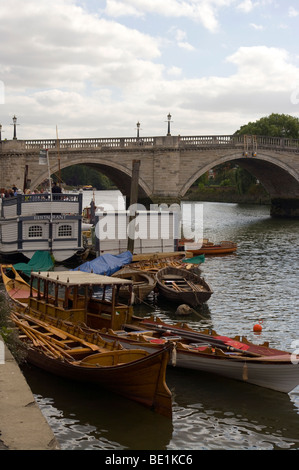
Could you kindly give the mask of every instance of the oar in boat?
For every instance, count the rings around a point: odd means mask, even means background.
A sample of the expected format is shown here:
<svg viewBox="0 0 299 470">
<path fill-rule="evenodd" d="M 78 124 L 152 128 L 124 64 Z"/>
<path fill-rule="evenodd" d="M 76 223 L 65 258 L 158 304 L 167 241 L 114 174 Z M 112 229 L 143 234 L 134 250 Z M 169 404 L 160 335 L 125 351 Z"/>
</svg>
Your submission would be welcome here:
<svg viewBox="0 0 299 470">
<path fill-rule="evenodd" d="M 164 325 L 156 326 L 149 322 L 143 321 L 142 324 L 146 326 L 146 327 L 155 331 L 159 331 L 161 334 L 168 333 L 179 335 L 184 339 L 196 342 L 201 342 L 208 343 L 213 346 L 222 349 L 233 352 L 237 352 L 255 357 L 260 357 L 261 355 L 259 354 L 240 349 L 225 343 L 225 341 L 214 337 L 210 335 L 207 335 L 195 332 L 189 332 L 179 328 L 172 328 Z"/>
<path fill-rule="evenodd" d="M 63 356 L 71 360 L 75 359 L 71 356 L 60 346 L 59 341 L 52 338 L 46 334 L 39 331 L 30 326 L 26 321 L 19 320 L 16 316 L 12 315 L 12 318 L 14 322 L 18 327 L 32 342 L 35 347 L 40 347 L 55 357 L 61 357 Z"/>
</svg>

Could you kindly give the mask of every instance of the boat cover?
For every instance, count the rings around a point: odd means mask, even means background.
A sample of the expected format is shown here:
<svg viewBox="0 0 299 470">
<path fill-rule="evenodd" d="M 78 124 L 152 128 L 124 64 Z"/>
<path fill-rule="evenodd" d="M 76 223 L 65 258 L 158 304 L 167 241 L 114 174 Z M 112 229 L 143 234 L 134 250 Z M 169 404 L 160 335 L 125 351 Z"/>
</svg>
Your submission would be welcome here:
<svg viewBox="0 0 299 470">
<path fill-rule="evenodd" d="M 129 250 L 125 252 L 118 255 L 113 255 L 108 253 L 100 256 L 90 261 L 86 262 L 74 269 L 75 271 L 78 270 L 86 272 L 92 272 L 98 274 L 109 276 L 121 269 L 123 265 L 130 264 L 132 261 L 132 254 Z"/>
<path fill-rule="evenodd" d="M 186 259 L 182 259 L 181 261 L 186 263 L 199 264 L 203 263 L 205 260 L 205 254 L 201 255 Z"/>
<path fill-rule="evenodd" d="M 50 253 L 47 251 L 36 251 L 28 263 L 18 263 L 13 265 L 16 270 L 21 272 L 30 277 L 32 271 L 36 272 L 41 271 L 47 271 L 51 270 L 54 266 L 53 260 Z"/>
</svg>

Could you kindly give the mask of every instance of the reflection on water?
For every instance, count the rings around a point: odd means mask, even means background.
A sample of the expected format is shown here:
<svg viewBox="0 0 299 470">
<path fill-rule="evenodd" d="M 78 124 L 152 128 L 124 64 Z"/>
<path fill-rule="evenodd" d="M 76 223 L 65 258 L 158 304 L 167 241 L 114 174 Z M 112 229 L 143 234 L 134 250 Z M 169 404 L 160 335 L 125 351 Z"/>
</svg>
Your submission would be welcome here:
<svg viewBox="0 0 299 470">
<path fill-rule="evenodd" d="M 24 371 L 32 390 L 37 390 L 36 399 L 42 411 L 53 429 L 62 449 L 83 450 L 121 450 L 125 449 L 142 450 L 184 450 L 225 449 L 235 450 L 256 449 L 268 450 L 275 449 L 299 449 L 298 408 L 288 395 L 202 373 L 177 369 L 169 369 L 167 381 L 173 395 L 173 421 L 155 414 L 130 401 L 96 388 L 79 384 L 74 385 L 55 377 L 51 377 L 31 367 L 27 367 Z"/>
<path fill-rule="evenodd" d="M 173 394 L 173 418 L 172 423 L 127 400 L 81 386 L 74 386 L 30 368 L 26 374 L 41 408 L 49 421 L 63 449 L 190 449 L 299 449 L 299 386 L 291 394 L 284 394 L 237 382 L 209 376 L 205 374 L 169 368 L 167 375 L 167 382 Z M 271 219 L 269 215 L 269 207 L 230 204 L 204 203 L 204 236 L 212 241 L 231 240 L 238 243 L 237 253 L 227 256 L 207 257 L 201 268 L 204 276 L 214 292 L 207 304 L 197 309 L 197 313 L 182 319 L 195 328 L 212 327 L 221 334 L 232 336 L 242 334 L 258 344 L 268 340 L 271 346 L 292 351 L 292 343 L 298 339 L 298 233 L 299 221 Z M 169 322 L 183 320 L 175 315 L 175 308 L 153 296 L 147 299 L 146 304 L 136 307 L 136 314 L 147 315 L 154 313 Z M 253 333 L 253 324 L 262 321 L 263 332 L 258 336 Z"/>
<path fill-rule="evenodd" d="M 103 449 L 108 450 L 113 449 L 117 450 L 130 449 L 140 450 L 157 449 L 165 449 L 171 438 L 173 427 L 171 420 L 150 411 L 136 403 L 95 386 L 73 383 L 49 375 L 30 366 L 25 366 L 24 373 L 33 391 L 37 391 L 36 399 L 42 411 L 53 429 L 62 449 Z"/>
<path fill-rule="evenodd" d="M 288 395 L 274 392 L 257 387 L 204 374 L 199 375 L 194 371 L 185 372 L 173 369 L 169 375 L 168 383 L 173 383 L 174 405 L 174 433 L 167 449 L 231 449 L 235 450 L 248 449 L 279 449 L 299 448 L 298 414 Z"/>
</svg>

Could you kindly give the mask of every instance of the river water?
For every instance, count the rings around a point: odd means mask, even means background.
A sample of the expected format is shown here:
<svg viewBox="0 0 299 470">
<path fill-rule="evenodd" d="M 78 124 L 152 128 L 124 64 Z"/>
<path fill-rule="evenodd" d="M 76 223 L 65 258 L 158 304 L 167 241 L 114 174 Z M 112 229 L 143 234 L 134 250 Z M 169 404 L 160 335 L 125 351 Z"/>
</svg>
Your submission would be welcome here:
<svg viewBox="0 0 299 470">
<path fill-rule="evenodd" d="M 189 450 L 299 450 L 299 386 L 289 394 L 283 394 L 254 386 L 197 372 L 171 368 L 167 369 L 167 383 L 173 394 L 173 417 L 171 421 L 157 415 L 132 402 L 91 387 L 70 383 L 27 366 L 24 372 L 39 405 L 53 430 L 62 449 L 67 450 L 162 450 L 166 451 Z M 241 334 L 259 345 L 268 340 L 273 347 L 293 351 L 297 340 L 299 348 L 298 273 L 299 221 L 272 219 L 269 214 L 269 206 L 261 206 L 214 203 L 203 203 L 203 224 L 204 236 L 212 241 L 229 240 L 237 242 L 238 249 L 236 254 L 206 258 L 205 263 L 201 265 L 203 275 L 214 291 L 209 301 L 192 316 L 182 318 L 195 328 L 212 327 L 220 334 L 232 336 Z M 147 299 L 146 304 L 137 308 L 135 313 L 145 315 L 154 313 L 169 322 L 180 320 L 172 306 L 153 296 Z M 253 325 L 259 322 L 262 326 L 262 334 L 256 335 L 253 331 Z"/>
</svg>

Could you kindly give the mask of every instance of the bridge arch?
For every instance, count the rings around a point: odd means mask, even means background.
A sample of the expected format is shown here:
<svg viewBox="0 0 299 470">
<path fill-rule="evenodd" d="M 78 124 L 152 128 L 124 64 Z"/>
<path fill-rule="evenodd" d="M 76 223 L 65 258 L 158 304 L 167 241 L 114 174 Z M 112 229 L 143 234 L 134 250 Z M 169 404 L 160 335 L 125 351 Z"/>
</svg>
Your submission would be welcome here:
<svg viewBox="0 0 299 470">
<path fill-rule="evenodd" d="M 128 168 L 127 166 L 106 159 L 105 163 L 99 160 L 98 156 L 93 158 L 93 159 L 86 155 L 86 161 L 82 162 L 82 154 L 79 159 L 74 158 L 72 161 L 61 159 L 60 168 L 64 169 L 70 166 L 79 165 L 87 166 L 100 172 L 109 178 L 125 196 L 129 197 L 130 193 L 132 173 L 132 168 Z M 151 191 L 148 185 L 143 178 L 139 176 L 139 195 L 141 199 L 145 199 L 149 197 L 151 193 Z M 33 188 L 37 187 L 41 182 L 48 178 L 48 171 L 43 170 L 35 180 L 31 182 Z M 52 163 L 51 168 L 51 174 L 58 173 L 59 169 L 58 162 Z"/>
<path fill-rule="evenodd" d="M 279 159 L 275 158 L 270 154 L 265 152 L 259 152 L 256 157 L 244 157 L 240 158 L 240 153 L 233 152 L 218 157 L 203 166 L 200 162 L 198 169 L 190 176 L 188 180 L 184 182 L 180 192 L 182 198 L 197 179 L 211 169 L 221 164 L 228 162 L 235 162 L 239 166 L 245 169 L 259 180 L 269 194 L 271 198 L 289 198 L 291 193 L 294 197 L 299 197 L 299 174 L 291 167 L 286 163 Z"/>
</svg>

